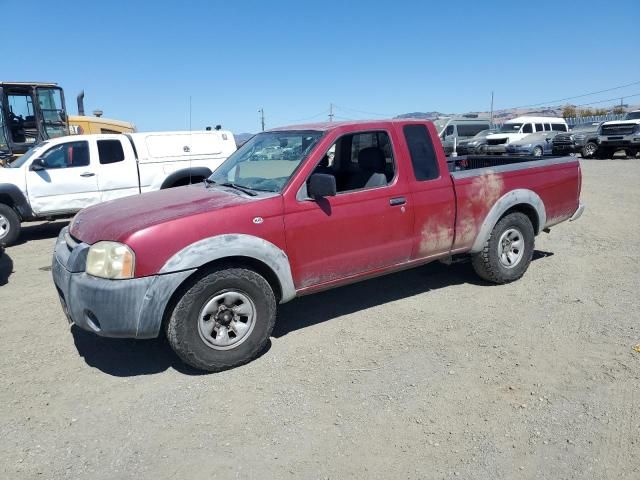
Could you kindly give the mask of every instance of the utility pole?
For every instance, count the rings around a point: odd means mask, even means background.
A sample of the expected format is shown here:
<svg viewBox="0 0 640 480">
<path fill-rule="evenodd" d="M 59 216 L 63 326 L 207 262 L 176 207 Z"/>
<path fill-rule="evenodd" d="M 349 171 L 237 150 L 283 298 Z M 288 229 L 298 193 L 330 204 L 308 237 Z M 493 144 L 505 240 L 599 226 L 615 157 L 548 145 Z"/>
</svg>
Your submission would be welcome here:
<svg viewBox="0 0 640 480">
<path fill-rule="evenodd" d="M 492 90 L 491 94 L 491 98 L 490 119 L 490 124 L 492 128 L 493 126 L 493 115 L 494 97 L 494 93 Z"/>
<path fill-rule="evenodd" d="M 334 115 L 333 110 L 333 105 L 334 104 L 330 103 L 329 113 L 328 118 L 329 116 L 329 122 L 333 122 Z"/>
<path fill-rule="evenodd" d="M 265 123 L 264 110 L 262 106 L 258 111 L 259 114 L 260 112 L 261 130 L 262 131 L 264 132 L 265 128 Z"/>
</svg>

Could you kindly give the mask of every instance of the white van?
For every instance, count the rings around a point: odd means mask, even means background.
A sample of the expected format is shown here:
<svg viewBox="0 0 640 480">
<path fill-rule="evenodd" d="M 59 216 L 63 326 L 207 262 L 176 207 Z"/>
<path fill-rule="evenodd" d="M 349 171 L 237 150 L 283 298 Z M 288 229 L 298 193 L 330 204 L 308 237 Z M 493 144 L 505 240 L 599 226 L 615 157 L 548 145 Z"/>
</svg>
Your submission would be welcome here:
<svg viewBox="0 0 640 480">
<path fill-rule="evenodd" d="M 55 138 L 36 145 L 21 157 L 0 170 L 0 245 L 12 244 L 18 237 L 21 222 L 61 216 L 69 216 L 86 207 L 105 201 L 140 193 L 201 182 L 223 163 L 236 149 L 235 138 L 230 131 L 216 130 L 212 131 L 145 132 L 141 133 L 80 135 Z"/>
<path fill-rule="evenodd" d="M 487 136 L 487 153 L 502 153 L 506 152 L 506 145 L 511 142 L 519 140 L 532 133 L 549 131 L 568 132 L 568 126 L 564 118 L 556 117 L 550 117 L 522 116 L 506 121 L 500 128 L 498 132 Z"/>
</svg>

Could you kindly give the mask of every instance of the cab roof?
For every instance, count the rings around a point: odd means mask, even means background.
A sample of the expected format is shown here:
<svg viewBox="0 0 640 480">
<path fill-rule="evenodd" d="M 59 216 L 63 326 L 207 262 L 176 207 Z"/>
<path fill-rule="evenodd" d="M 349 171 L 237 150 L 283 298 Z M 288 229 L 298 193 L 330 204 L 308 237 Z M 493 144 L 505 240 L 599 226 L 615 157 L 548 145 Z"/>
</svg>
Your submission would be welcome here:
<svg viewBox="0 0 640 480">
<path fill-rule="evenodd" d="M 305 130 L 314 131 L 328 131 L 343 127 L 348 127 L 355 126 L 365 128 L 379 128 L 383 126 L 387 126 L 397 124 L 423 124 L 426 122 L 431 122 L 431 120 L 415 119 L 382 119 L 380 120 L 356 120 L 332 122 L 324 122 L 292 125 L 279 127 L 267 130 L 270 131 L 301 131 Z"/>
</svg>

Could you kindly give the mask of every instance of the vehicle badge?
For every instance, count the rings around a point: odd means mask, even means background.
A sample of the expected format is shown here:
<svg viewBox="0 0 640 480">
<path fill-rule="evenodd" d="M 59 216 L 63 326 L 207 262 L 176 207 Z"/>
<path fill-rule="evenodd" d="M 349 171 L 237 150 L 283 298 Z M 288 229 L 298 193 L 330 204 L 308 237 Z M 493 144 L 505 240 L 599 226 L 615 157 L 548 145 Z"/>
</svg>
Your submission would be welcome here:
<svg viewBox="0 0 640 480">
<path fill-rule="evenodd" d="M 253 223 L 256 224 L 262 224 L 264 220 L 263 219 L 262 217 L 257 217 L 253 218 Z"/>
</svg>

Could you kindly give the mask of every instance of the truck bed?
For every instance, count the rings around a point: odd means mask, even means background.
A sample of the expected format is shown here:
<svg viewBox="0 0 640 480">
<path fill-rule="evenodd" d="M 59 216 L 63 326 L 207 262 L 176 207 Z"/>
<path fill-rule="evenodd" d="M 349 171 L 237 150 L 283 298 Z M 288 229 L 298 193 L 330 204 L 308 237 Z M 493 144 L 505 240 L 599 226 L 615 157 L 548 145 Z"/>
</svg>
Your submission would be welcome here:
<svg viewBox="0 0 640 480">
<path fill-rule="evenodd" d="M 509 155 L 467 155 L 469 156 L 447 157 L 447 165 L 450 173 L 462 172 L 479 169 L 501 167 L 509 165 L 515 165 L 511 168 L 501 168 L 498 170 L 505 171 L 514 170 L 524 168 L 531 168 L 571 161 L 575 161 L 575 157 L 559 156 L 549 156 L 541 157 Z"/>
</svg>

